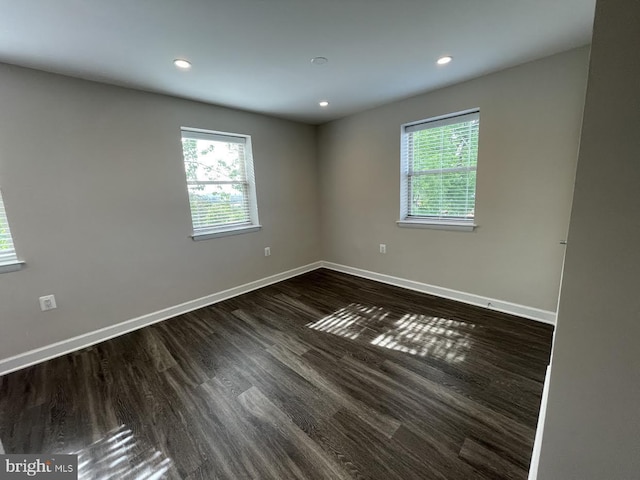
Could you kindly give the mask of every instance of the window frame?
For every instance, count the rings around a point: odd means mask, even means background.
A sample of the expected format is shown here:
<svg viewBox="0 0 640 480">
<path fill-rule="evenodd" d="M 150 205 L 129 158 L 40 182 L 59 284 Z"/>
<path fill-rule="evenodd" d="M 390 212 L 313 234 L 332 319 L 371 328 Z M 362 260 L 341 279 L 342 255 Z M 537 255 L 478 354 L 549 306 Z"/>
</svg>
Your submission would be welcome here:
<svg viewBox="0 0 640 480">
<path fill-rule="evenodd" d="M 19 260 L 17 254 L 15 247 L 15 242 L 10 228 L 8 216 L 6 212 L 6 206 L 4 203 L 1 189 L 0 192 L 0 217 L 3 217 L 4 222 L 7 226 L 9 239 L 11 243 L 11 248 L 0 252 L 0 274 L 20 270 L 24 264 L 24 262 Z"/>
<path fill-rule="evenodd" d="M 427 170 L 416 172 L 411 172 L 411 164 L 409 138 L 409 133 L 470 121 L 475 119 L 480 120 L 480 108 L 474 108 L 462 111 L 412 122 L 401 125 L 400 200 L 400 219 L 396 222 L 399 227 L 440 229 L 445 230 L 473 231 L 477 226 L 475 212 L 476 203 L 474 201 L 474 216 L 470 218 L 455 216 L 446 217 L 442 216 L 410 215 L 411 177 L 418 175 L 434 175 L 458 171 L 477 171 L 477 155 L 474 168 L 460 167 L 442 170 L 442 169 Z"/>
<path fill-rule="evenodd" d="M 262 228 L 259 221 L 251 136 L 247 134 L 242 134 L 218 131 L 189 127 L 181 127 L 181 147 L 183 168 L 185 168 L 185 179 L 189 201 L 192 229 L 191 238 L 196 241 L 257 231 Z M 182 142 L 185 138 L 192 139 L 212 140 L 231 143 L 240 143 L 244 145 L 244 177 L 242 181 L 222 180 L 189 180 L 186 176 L 186 164 Z M 193 185 L 242 185 L 247 201 L 249 217 L 248 222 L 233 222 L 217 225 L 213 225 L 197 228 L 194 223 L 194 213 L 191 207 L 189 188 Z"/>
</svg>

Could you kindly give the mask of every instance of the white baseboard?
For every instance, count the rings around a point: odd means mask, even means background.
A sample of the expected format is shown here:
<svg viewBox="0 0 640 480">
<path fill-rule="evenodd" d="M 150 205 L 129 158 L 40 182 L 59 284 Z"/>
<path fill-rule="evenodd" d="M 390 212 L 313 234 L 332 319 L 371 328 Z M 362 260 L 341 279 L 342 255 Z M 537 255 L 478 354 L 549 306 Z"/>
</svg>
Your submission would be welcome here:
<svg viewBox="0 0 640 480">
<path fill-rule="evenodd" d="M 11 357 L 0 360 L 0 376 L 64 355 L 156 323 L 190 312 L 281 281 L 306 273 L 321 267 L 385 283 L 498 311 L 554 325 L 556 313 L 476 295 L 431 285 L 325 261 L 319 261 L 245 284 L 126 321 Z"/>
<path fill-rule="evenodd" d="M 463 292 L 379 273 L 334 263 L 322 261 L 322 267 L 333 270 L 413 290 L 493 310 L 553 325 L 556 323 L 556 313 L 554 312 L 521 305 L 505 301 L 468 293 Z"/>
<path fill-rule="evenodd" d="M 159 322 L 232 298 L 237 296 L 308 272 L 321 267 L 321 262 L 316 262 L 311 264 L 290 270 L 245 284 L 142 316 L 59 342 L 23 353 L 15 356 L 0 360 L 0 376 L 54 358 L 61 356 Z"/>
<path fill-rule="evenodd" d="M 536 432 L 529 473 L 528 480 L 537 480 L 539 463 L 542 444 L 544 427 L 546 416 L 547 403 L 549 390 L 550 376 L 551 364 L 547 367 L 542 397 Z"/>
</svg>

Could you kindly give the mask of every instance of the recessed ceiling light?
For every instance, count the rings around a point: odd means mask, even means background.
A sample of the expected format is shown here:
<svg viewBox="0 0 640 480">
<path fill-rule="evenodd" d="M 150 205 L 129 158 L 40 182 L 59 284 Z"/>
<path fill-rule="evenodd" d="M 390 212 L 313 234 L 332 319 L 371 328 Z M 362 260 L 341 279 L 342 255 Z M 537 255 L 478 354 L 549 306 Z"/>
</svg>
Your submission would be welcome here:
<svg viewBox="0 0 640 480">
<path fill-rule="evenodd" d="M 320 101 L 319 104 L 319 106 L 323 107 L 327 107 L 329 104 L 329 102 L 327 101 Z"/>
<path fill-rule="evenodd" d="M 438 65 L 444 65 L 449 63 L 452 61 L 453 57 L 449 56 L 443 56 L 438 59 L 437 62 Z"/>
<path fill-rule="evenodd" d="M 328 59 L 325 57 L 319 56 L 311 59 L 311 63 L 315 65 L 323 65 L 327 63 L 328 63 Z"/>
<path fill-rule="evenodd" d="M 173 62 L 176 67 L 180 69 L 186 70 L 191 68 L 192 64 L 188 61 L 183 59 L 175 59 Z"/>
</svg>

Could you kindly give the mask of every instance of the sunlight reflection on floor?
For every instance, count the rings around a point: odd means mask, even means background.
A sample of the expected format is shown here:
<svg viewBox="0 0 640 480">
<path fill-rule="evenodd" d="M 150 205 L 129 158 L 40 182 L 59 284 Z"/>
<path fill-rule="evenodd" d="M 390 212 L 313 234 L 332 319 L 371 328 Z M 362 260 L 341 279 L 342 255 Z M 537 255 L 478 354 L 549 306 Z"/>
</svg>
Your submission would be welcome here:
<svg viewBox="0 0 640 480">
<path fill-rule="evenodd" d="M 376 346 L 423 357 L 428 356 L 455 363 L 463 361 L 472 343 L 470 332 L 476 325 L 462 321 L 417 314 L 406 314 L 396 320 L 393 319 L 394 314 L 379 307 L 353 303 L 320 320 L 306 325 L 312 329 L 333 334 L 353 340 L 368 335 L 376 335 L 370 343 Z"/>
<path fill-rule="evenodd" d="M 381 308 L 353 303 L 348 306 L 343 308 L 324 318 L 317 322 L 307 325 L 310 328 L 352 339 L 357 339 L 365 329 L 370 328 L 376 323 L 378 323 L 386 318 L 388 313 Z"/>
<path fill-rule="evenodd" d="M 108 433 L 105 437 L 95 442 L 82 450 L 73 453 L 78 455 L 78 478 L 82 480 L 156 480 L 162 478 L 172 466 L 172 461 L 161 452 L 151 447 L 146 446 L 135 440 L 133 432 L 123 425 L 117 429 Z"/>
</svg>

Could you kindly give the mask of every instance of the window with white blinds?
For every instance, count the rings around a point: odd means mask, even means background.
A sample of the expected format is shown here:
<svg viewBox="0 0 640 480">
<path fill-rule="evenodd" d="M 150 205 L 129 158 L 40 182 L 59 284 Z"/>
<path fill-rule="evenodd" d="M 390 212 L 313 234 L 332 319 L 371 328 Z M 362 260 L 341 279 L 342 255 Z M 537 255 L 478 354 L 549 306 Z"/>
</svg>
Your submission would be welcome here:
<svg viewBox="0 0 640 480">
<path fill-rule="evenodd" d="M 402 129 L 401 182 L 401 220 L 397 223 L 421 224 L 473 226 L 475 214 L 476 182 L 479 130 L 479 110 L 474 110 L 405 125 Z"/>
<path fill-rule="evenodd" d="M 219 234 L 232 232 L 239 233 L 259 227 L 250 136 L 182 128 L 182 144 L 184 161 L 191 211 L 194 238 L 215 236 Z"/>
<path fill-rule="evenodd" d="M 4 205 L 2 198 L 2 194 L 0 191 L 0 266 L 4 265 L 17 263 L 17 258 L 12 237 L 11 234 Z"/>
</svg>

